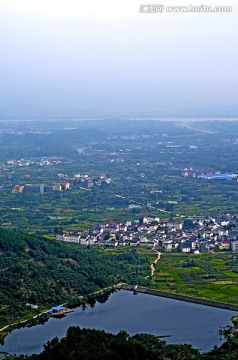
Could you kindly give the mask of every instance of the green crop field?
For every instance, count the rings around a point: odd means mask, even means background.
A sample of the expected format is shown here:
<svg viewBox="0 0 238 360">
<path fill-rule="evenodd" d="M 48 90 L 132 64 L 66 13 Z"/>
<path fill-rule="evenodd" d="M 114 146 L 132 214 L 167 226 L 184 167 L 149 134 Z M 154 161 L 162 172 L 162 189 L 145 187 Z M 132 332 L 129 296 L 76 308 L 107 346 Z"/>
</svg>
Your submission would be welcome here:
<svg viewBox="0 0 238 360">
<path fill-rule="evenodd" d="M 215 253 L 213 254 L 202 254 L 198 255 L 188 254 L 162 254 L 161 257 L 155 266 L 155 271 L 150 286 L 155 289 L 161 291 L 172 292 L 180 294 L 193 296 L 211 300 L 234 304 L 238 305 L 238 275 L 237 268 L 238 256 L 230 253 Z"/>
</svg>

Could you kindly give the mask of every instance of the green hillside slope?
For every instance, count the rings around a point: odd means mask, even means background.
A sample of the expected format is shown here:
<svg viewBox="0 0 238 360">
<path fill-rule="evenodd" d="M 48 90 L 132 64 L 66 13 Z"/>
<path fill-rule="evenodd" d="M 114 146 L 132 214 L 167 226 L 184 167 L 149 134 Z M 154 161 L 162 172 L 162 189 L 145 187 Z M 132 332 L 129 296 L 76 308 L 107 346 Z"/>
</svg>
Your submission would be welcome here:
<svg viewBox="0 0 238 360">
<path fill-rule="evenodd" d="M 37 312 L 50 306 L 65 303 L 76 304 L 79 300 L 79 296 L 91 293 L 98 290 L 118 283 L 124 281 L 131 281 L 131 277 L 135 276 L 136 266 L 134 266 L 139 264 L 142 271 L 149 274 L 149 268 L 146 260 L 133 253 L 129 256 L 123 257 L 106 253 L 102 250 L 91 249 L 84 246 L 62 243 L 20 233 L 16 233 L 1 229 L 0 231 L 0 329 L 7 324 L 15 322 L 33 311 L 26 306 L 26 303 L 35 304 L 39 306 Z"/>
</svg>

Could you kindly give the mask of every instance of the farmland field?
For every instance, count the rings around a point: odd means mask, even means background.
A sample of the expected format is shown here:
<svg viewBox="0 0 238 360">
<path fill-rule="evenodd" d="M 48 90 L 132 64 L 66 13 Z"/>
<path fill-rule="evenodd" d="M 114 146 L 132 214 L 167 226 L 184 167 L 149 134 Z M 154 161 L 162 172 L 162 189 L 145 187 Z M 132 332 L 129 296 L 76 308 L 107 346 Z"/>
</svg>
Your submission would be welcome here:
<svg viewBox="0 0 238 360">
<path fill-rule="evenodd" d="M 230 253 L 215 253 L 213 254 L 202 254 L 198 255 L 188 254 L 162 254 L 161 258 L 155 265 L 155 271 L 150 286 L 155 289 L 160 291 L 171 292 L 211 300 L 234 304 L 238 305 L 238 274 L 236 269 L 238 256 Z"/>
</svg>

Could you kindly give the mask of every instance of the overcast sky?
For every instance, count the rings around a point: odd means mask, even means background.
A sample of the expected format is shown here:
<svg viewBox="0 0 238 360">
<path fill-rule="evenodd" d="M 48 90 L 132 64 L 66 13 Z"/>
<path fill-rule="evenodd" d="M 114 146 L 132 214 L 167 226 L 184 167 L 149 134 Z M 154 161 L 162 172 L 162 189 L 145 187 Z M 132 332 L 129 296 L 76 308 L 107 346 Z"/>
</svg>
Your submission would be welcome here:
<svg viewBox="0 0 238 360">
<path fill-rule="evenodd" d="M 160 0 L 157 4 L 174 5 L 193 5 L 232 6 L 234 11 L 227 13 L 161 13 L 151 14 L 138 12 L 140 5 L 147 3 L 135 0 L 93 0 L 89 1 L 73 0 L 0 0 L 0 118 L 9 117 L 32 117 L 77 116 L 82 117 L 168 115 L 238 115 L 238 7 L 237 0 Z"/>
</svg>

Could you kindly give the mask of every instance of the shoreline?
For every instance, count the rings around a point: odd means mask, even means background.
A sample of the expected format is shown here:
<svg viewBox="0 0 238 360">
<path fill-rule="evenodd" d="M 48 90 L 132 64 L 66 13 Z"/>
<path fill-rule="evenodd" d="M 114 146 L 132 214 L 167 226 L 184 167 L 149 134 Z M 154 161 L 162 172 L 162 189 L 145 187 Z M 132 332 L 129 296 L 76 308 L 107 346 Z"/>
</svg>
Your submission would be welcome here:
<svg viewBox="0 0 238 360">
<path fill-rule="evenodd" d="M 18 321 L 10 324 L 5 325 L 4 327 L 0 329 L 0 346 L 3 341 L 4 344 L 4 340 L 8 334 L 17 329 L 23 328 L 26 327 L 33 321 L 41 318 L 41 316 L 48 314 L 49 309 L 45 310 L 44 310 L 37 314 L 29 318 L 21 320 Z M 79 296 L 79 302 L 77 306 L 72 307 L 72 309 L 76 309 L 76 308 L 85 304 L 85 302 L 90 301 L 90 299 L 96 299 L 96 298 L 106 294 L 106 293 L 110 293 L 119 289 L 125 284 L 121 284 L 113 285 L 110 287 L 100 289 L 91 294 L 83 295 Z M 45 321 L 47 322 L 50 318 L 50 315 Z M 67 304 L 66 303 L 60 305 L 62 305 L 63 306 Z M 34 325 L 30 325 L 33 326 L 38 325 L 36 324 Z"/>
<path fill-rule="evenodd" d="M 91 299 L 95 299 L 99 296 L 118 290 L 135 291 L 133 292 L 139 293 L 172 299 L 175 300 L 181 301 L 219 308 L 238 312 L 238 305 L 223 303 L 210 300 L 202 299 L 188 296 L 174 293 L 163 292 L 156 290 L 140 287 L 135 288 L 135 287 L 131 285 L 121 284 L 117 284 L 117 285 L 99 290 L 93 293 L 80 297 L 80 300 L 87 299 L 87 300 Z M 48 313 L 48 310 L 45 310 L 40 313 L 30 318 L 11 324 L 4 326 L 0 331 L 1 340 L 4 342 L 5 337 L 11 332 L 16 329 L 24 327 L 33 320 L 39 318 L 43 315 Z M 83 304 L 81 301 L 81 304 L 71 309 L 74 309 Z M 47 322 L 50 317 L 46 320 Z"/>
<path fill-rule="evenodd" d="M 123 285 L 117 288 L 129 291 L 133 291 L 150 295 L 154 295 L 155 296 L 168 298 L 176 300 L 188 302 L 208 306 L 225 309 L 227 310 L 236 311 L 238 312 L 238 305 L 236 305 L 225 303 L 217 302 L 215 301 L 198 298 L 188 296 L 174 293 L 163 292 L 156 290 L 146 288 L 138 287 L 137 286 L 136 291 L 133 286 L 127 285 Z"/>
</svg>

